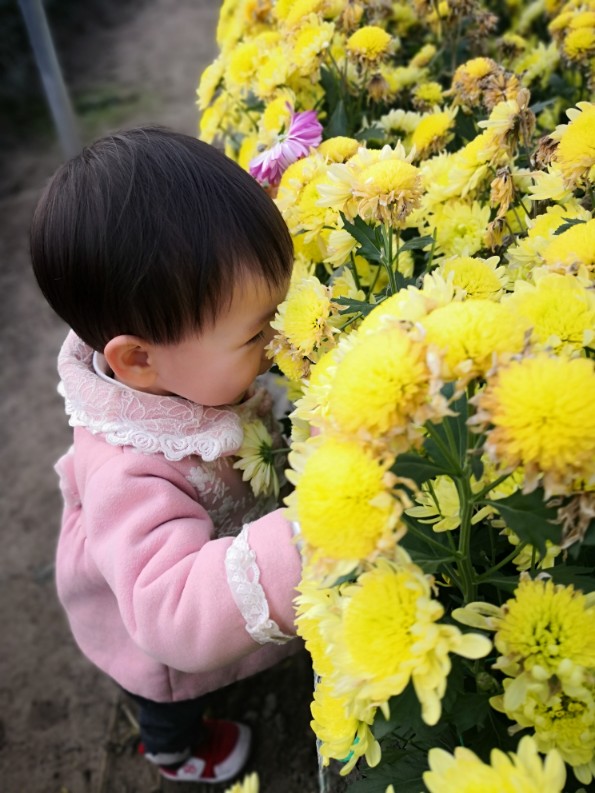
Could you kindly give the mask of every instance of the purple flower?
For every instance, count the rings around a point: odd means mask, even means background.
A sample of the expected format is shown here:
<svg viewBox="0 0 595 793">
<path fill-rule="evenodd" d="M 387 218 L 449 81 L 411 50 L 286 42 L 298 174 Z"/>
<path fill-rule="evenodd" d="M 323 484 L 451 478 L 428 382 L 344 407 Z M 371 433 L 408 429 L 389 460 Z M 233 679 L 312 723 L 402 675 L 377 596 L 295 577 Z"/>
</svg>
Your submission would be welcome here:
<svg viewBox="0 0 595 793">
<path fill-rule="evenodd" d="M 261 184 L 271 186 L 277 185 L 283 173 L 289 165 L 301 158 L 308 155 L 311 147 L 316 147 L 320 144 L 322 137 L 322 125 L 318 122 L 315 110 L 292 113 L 289 129 L 285 134 L 281 135 L 277 143 L 271 148 L 264 151 L 251 160 L 249 167 L 250 174 Z"/>
</svg>

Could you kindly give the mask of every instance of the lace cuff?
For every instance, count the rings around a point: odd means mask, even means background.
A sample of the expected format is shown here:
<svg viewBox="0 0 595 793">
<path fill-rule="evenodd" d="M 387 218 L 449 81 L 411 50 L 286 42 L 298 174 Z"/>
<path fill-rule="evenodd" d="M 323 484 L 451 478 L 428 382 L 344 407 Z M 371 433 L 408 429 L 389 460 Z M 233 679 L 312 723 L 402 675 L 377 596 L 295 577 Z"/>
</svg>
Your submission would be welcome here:
<svg viewBox="0 0 595 793">
<path fill-rule="evenodd" d="M 225 561 L 228 582 L 233 598 L 245 621 L 248 634 L 259 644 L 271 643 L 278 644 L 283 644 L 295 637 L 284 634 L 275 621 L 271 619 L 265 593 L 259 582 L 260 571 L 256 562 L 255 552 L 249 547 L 248 538 L 250 524 L 246 524 L 227 550 Z"/>
</svg>

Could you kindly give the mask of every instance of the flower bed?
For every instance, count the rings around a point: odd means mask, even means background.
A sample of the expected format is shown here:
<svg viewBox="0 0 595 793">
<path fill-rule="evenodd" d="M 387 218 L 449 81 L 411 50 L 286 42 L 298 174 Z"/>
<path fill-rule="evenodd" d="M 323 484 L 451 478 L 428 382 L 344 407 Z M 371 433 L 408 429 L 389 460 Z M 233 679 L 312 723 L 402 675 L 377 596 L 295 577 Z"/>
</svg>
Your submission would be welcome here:
<svg viewBox="0 0 595 793">
<path fill-rule="evenodd" d="M 296 263 L 290 291 L 276 318 L 271 353 L 287 380 L 293 402 L 289 513 L 300 526 L 304 571 L 298 602 L 299 624 L 317 674 L 312 723 L 323 762 L 340 761 L 345 775 L 357 767 L 352 791 L 474 791 L 478 790 L 573 791 L 592 784 L 595 773 L 595 292 L 595 218 L 595 3 L 591 0 L 521 2 L 340 0 L 225 0 L 217 33 L 221 54 L 202 77 L 198 92 L 203 140 L 217 141 L 273 195 L 295 239 Z"/>
</svg>

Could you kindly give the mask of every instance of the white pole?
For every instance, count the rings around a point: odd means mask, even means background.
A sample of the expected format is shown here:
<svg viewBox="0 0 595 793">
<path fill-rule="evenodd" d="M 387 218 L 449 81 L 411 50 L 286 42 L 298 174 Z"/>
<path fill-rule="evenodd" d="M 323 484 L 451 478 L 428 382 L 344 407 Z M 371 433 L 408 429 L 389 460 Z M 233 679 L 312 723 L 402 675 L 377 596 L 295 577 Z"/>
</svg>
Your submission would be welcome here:
<svg viewBox="0 0 595 793">
<path fill-rule="evenodd" d="M 25 22 L 37 65 L 40 72 L 45 92 L 64 155 L 69 158 L 77 154 L 82 149 L 73 110 L 64 82 L 43 6 L 41 0 L 19 0 L 19 5 Z"/>
</svg>

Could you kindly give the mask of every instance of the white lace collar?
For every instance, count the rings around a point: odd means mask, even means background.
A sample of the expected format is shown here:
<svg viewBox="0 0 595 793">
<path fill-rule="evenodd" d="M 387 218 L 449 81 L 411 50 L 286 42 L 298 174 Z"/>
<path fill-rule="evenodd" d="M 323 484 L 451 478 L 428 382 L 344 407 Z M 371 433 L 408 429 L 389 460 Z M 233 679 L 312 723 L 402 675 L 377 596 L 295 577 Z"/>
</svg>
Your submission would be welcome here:
<svg viewBox="0 0 595 793">
<path fill-rule="evenodd" d="M 168 460 L 177 461 L 191 455 L 198 455 L 207 462 L 235 452 L 240 448 L 243 438 L 240 416 L 245 414 L 259 399 L 258 393 L 236 410 L 201 406 L 180 397 L 154 395 L 134 390 L 110 378 L 104 370 L 102 356 L 97 356 L 95 369 L 92 349 L 71 332 L 68 336 L 59 354 L 58 369 L 61 380 L 58 390 L 65 400 L 65 407 L 71 427 L 83 426 L 95 434 L 103 434 L 108 443 L 118 446 L 131 446 L 143 453 L 162 453 Z"/>
</svg>

